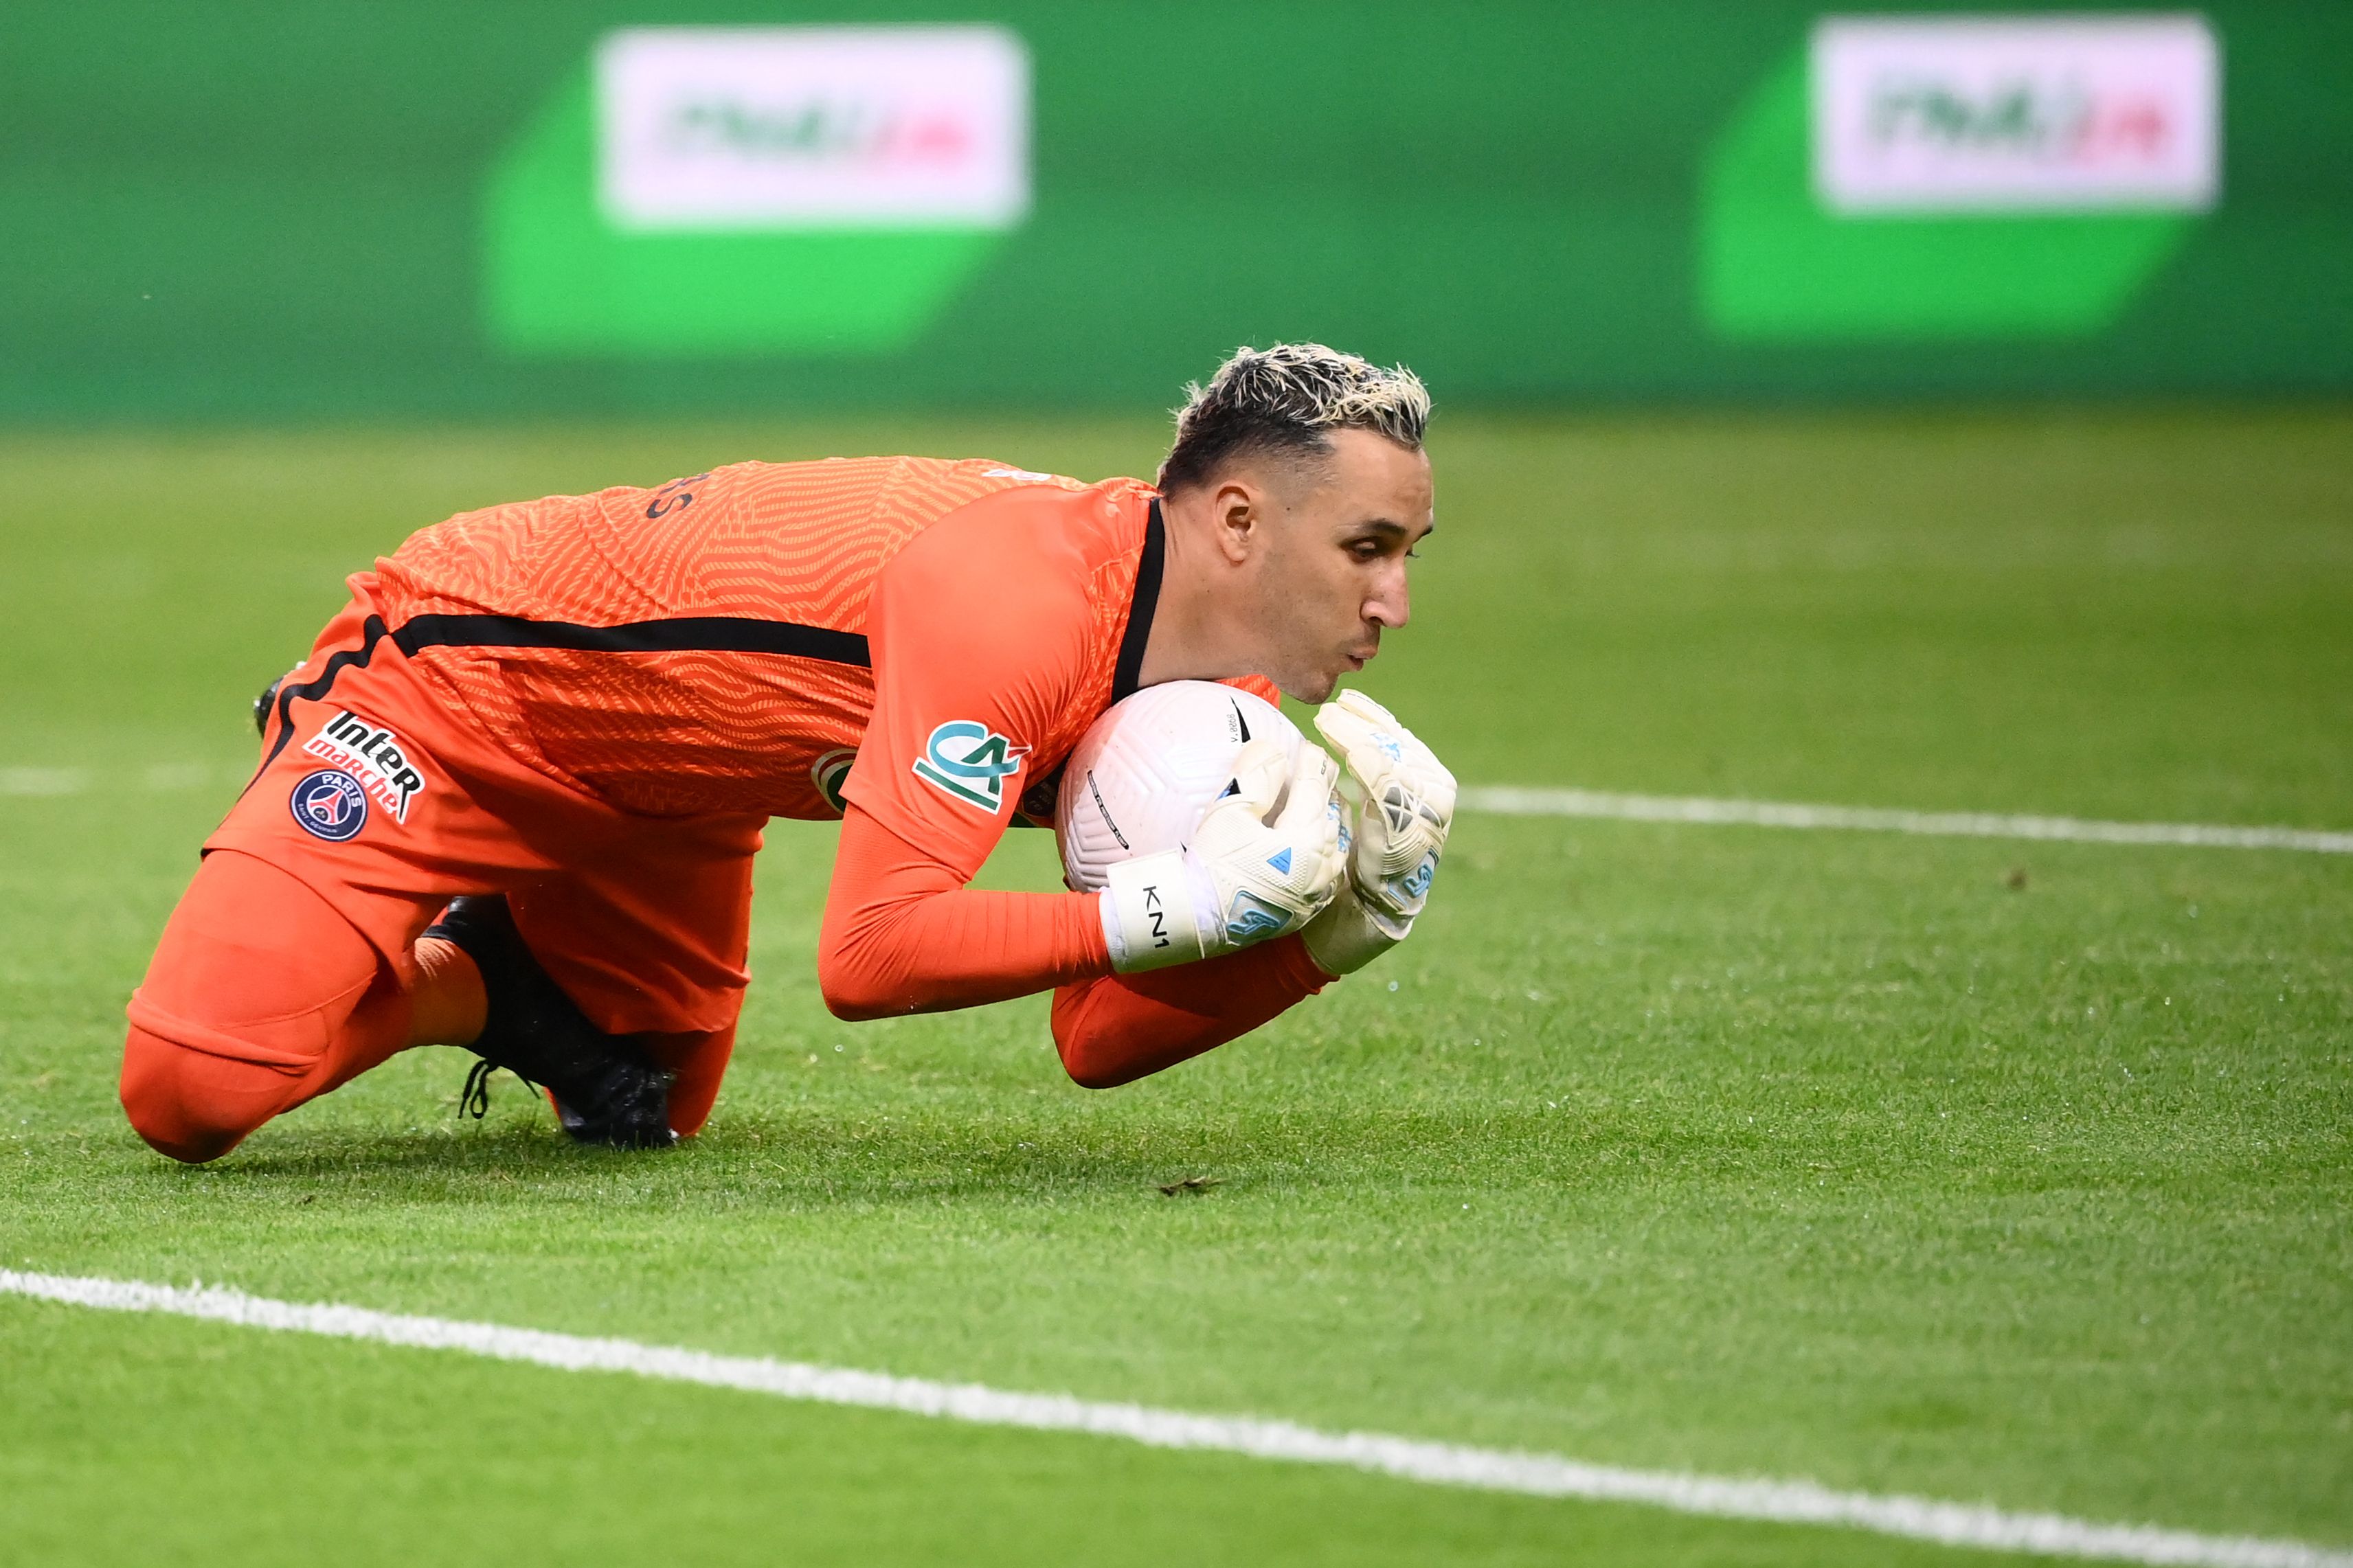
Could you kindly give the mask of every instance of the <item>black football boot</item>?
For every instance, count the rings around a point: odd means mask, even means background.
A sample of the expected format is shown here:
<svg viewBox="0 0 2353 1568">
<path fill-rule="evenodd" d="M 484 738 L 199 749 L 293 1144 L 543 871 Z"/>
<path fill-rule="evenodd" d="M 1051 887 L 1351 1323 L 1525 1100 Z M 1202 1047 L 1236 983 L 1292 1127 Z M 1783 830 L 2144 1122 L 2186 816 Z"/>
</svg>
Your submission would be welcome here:
<svg viewBox="0 0 2353 1568">
<path fill-rule="evenodd" d="M 252 719 L 258 733 L 266 735 L 270 712 L 285 678 L 281 677 L 271 681 L 254 700 L 252 707 Z"/>
<path fill-rule="evenodd" d="M 490 1070 L 502 1068 L 552 1092 L 565 1132 L 579 1142 L 628 1148 L 665 1148 L 675 1141 L 667 1119 L 667 1094 L 674 1075 L 660 1068 L 632 1040 L 596 1029 L 540 965 L 523 943 L 503 895 L 458 897 L 425 935 L 449 941 L 470 955 L 480 972 L 487 1002 L 483 1031 L 469 1048 L 483 1058 L 469 1078 L 464 1100 L 480 1116 Z"/>
</svg>

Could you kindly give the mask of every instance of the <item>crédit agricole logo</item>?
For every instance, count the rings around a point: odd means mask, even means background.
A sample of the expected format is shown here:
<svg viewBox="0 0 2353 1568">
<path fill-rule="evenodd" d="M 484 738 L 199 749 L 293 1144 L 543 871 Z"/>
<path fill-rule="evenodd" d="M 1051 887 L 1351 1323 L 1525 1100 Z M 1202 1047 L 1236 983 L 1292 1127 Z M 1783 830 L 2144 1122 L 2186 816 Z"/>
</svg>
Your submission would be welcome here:
<svg viewBox="0 0 2353 1568">
<path fill-rule="evenodd" d="M 1009 781 L 1018 776 L 1029 750 L 976 721 L 951 721 L 935 726 L 927 739 L 925 754 L 911 765 L 916 776 L 953 798 L 993 814 L 1002 805 Z"/>
</svg>

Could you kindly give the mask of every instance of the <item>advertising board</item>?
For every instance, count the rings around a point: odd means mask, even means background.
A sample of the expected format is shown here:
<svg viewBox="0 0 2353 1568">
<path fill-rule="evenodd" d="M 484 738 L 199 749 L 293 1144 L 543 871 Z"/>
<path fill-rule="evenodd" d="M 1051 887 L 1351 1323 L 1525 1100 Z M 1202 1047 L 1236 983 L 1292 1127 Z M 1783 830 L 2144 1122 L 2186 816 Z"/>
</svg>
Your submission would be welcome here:
<svg viewBox="0 0 2353 1568">
<path fill-rule="evenodd" d="M 1028 58 L 1018 37 L 986 26 L 923 27 L 631 27 L 607 36 L 596 63 L 601 206 L 613 224 L 632 230 L 1010 226 L 1029 204 Z"/>
<path fill-rule="evenodd" d="M 2204 210 L 2216 200 L 2220 163 L 2219 49 L 2203 17 L 2187 16 L 1829 17 L 1817 24 L 1811 41 L 1812 138 L 1816 192 L 1838 212 Z"/>
</svg>

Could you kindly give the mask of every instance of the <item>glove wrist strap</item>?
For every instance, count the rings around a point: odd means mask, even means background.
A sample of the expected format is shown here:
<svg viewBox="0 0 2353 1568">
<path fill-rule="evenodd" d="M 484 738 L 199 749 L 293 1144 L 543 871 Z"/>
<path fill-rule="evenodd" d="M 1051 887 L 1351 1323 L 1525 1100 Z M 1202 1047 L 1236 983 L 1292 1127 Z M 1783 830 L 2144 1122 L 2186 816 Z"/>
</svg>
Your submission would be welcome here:
<svg viewBox="0 0 2353 1568">
<path fill-rule="evenodd" d="M 1326 973 L 1340 978 L 1361 969 L 1409 936 L 1413 923 L 1410 918 L 1400 921 L 1388 918 L 1366 905 L 1350 887 L 1303 929 L 1302 935 L 1311 959 Z"/>
<path fill-rule="evenodd" d="M 1206 954 L 1192 884 L 1183 851 L 1173 851 L 1117 863 L 1108 868 L 1103 908 L 1107 938 L 1116 973 L 1134 973 L 1196 961 Z"/>
</svg>

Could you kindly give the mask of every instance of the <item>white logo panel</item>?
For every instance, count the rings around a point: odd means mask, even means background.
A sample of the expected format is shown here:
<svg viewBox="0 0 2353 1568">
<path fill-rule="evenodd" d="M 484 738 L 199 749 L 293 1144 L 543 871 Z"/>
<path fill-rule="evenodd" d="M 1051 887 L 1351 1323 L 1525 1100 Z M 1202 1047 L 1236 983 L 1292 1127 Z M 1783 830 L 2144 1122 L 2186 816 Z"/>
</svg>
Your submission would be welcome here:
<svg viewBox="0 0 2353 1568">
<path fill-rule="evenodd" d="M 2200 16 L 2104 16 L 1827 17 L 1817 24 L 1810 45 L 1814 184 L 1824 205 L 1838 212 L 2204 210 L 2218 198 L 2221 135 L 2220 58 L 2215 36 Z"/>
<path fill-rule="evenodd" d="M 637 230 L 751 229 L 1005 228 L 1020 221 L 1029 206 L 1029 77 L 1027 52 L 1014 34 L 991 26 L 670 27 L 620 29 L 601 41 L 596 61 L 601 204 L 617 226 Z"/>
</svg>

